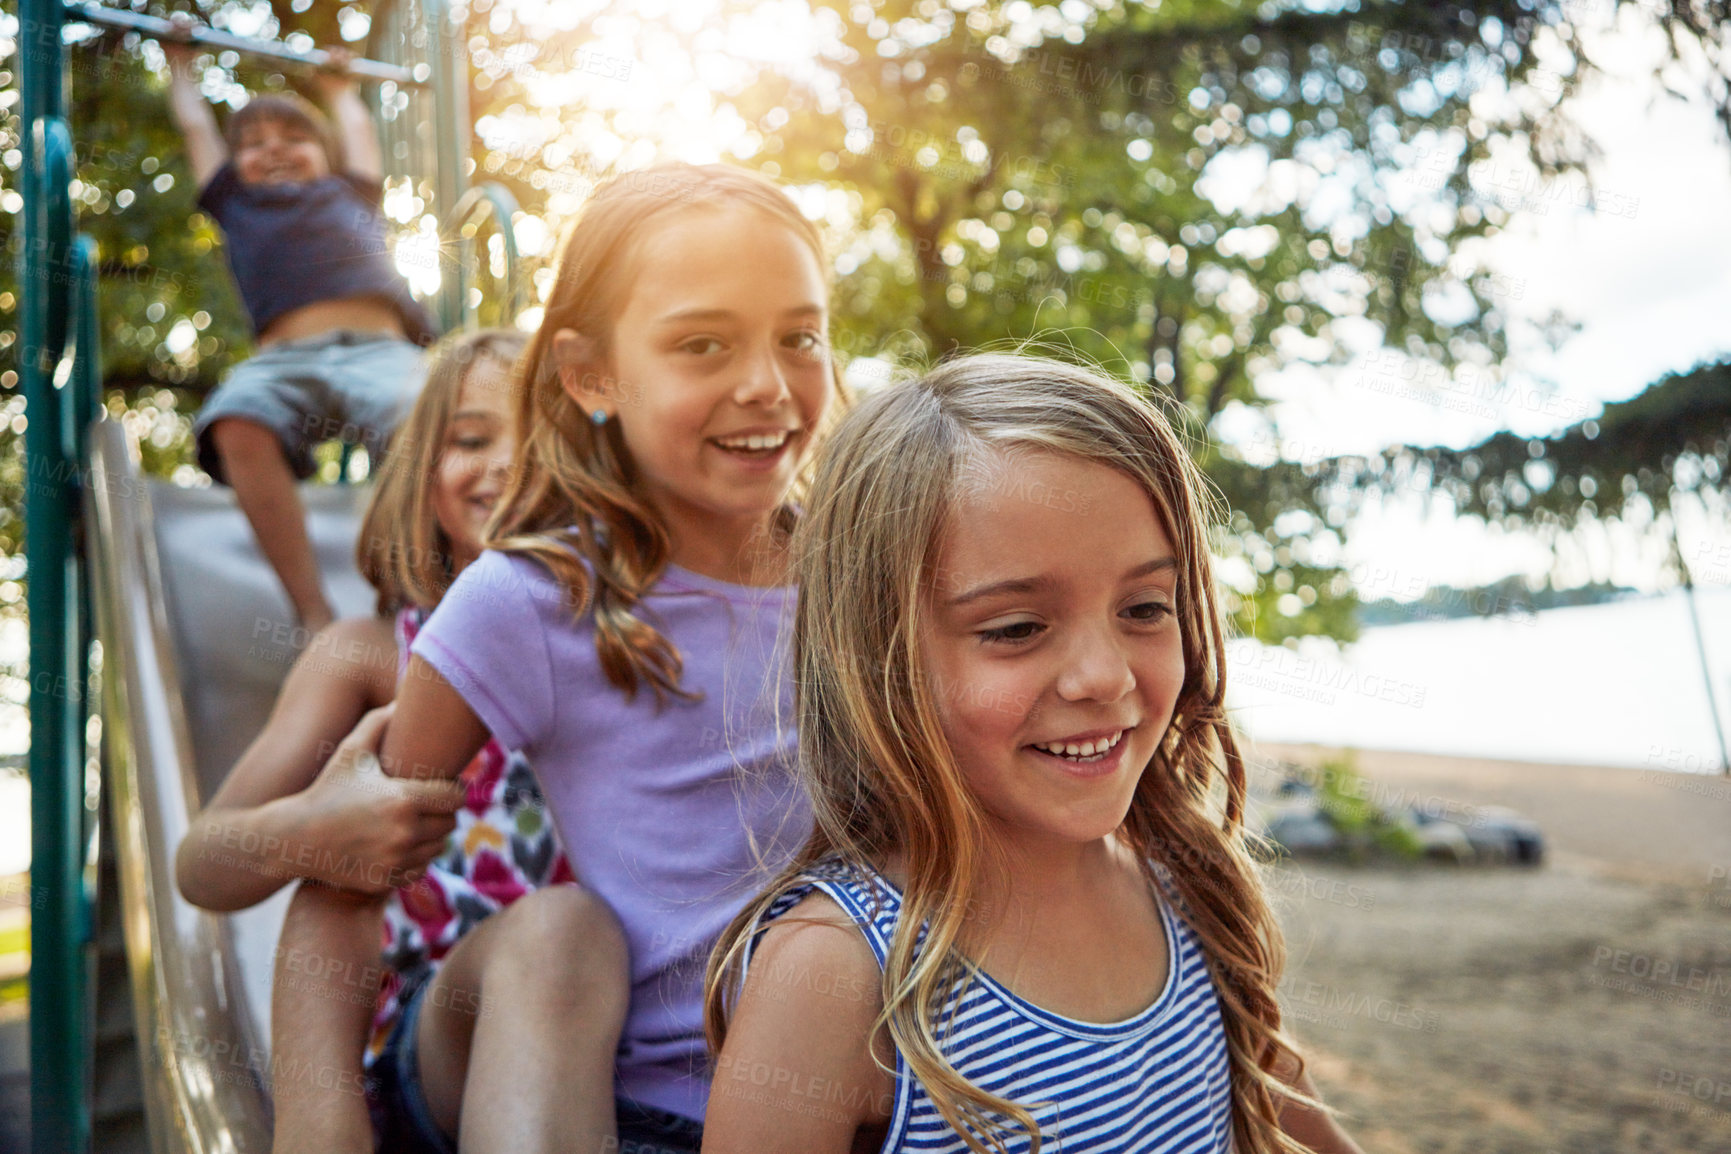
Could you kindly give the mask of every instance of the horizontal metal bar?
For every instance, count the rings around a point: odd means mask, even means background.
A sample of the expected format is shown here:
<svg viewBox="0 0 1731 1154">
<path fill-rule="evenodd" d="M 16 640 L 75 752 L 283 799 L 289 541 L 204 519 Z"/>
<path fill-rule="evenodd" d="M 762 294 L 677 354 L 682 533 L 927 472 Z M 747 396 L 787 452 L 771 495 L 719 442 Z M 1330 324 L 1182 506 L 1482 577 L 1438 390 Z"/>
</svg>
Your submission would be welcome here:
<svg viewBox="0 0 1731 1154">
<path fill-rule="evenodd" d="M 166 19 L 78 0 L 69 0 L 64 5 L 67 20 L 137 31 L 160 40 L 182 41 L 320 68 L 329 66 L 330 58 L 326 50 L 315 48 L 299 52 L 280 41 L 244 38 L 203 25 L 194 25 L 182 33 L 178 26 Z M 355 75 L 382 81 L 392 81 L 401 86 L 424 87 L 432 81 L 430 67 L 425 77 L 417 77 L 413 70 L 397 65 L 356 57 L 349 62 L 347 71 Z"/>
</svg>

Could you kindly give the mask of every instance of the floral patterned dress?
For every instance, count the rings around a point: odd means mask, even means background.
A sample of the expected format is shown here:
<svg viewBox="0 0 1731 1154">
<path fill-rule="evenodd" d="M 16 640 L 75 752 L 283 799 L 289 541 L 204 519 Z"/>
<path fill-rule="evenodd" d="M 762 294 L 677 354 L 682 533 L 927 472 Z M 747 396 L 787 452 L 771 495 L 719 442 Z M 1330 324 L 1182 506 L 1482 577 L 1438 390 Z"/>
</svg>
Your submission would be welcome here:
<svg viewBox="0 0 1731 1154">
<path fill-rule="evenodd" d="M 368 1065 L 383 1047 L 403 1007 L 432 976 L 457 941 L 487 917 L 534 889 L 576 881 L 527 761 L 490 739 L 460 776 L 467 795 L 445 849 L 415 884 L 392 892 L 385 905 L 382 958 L 385 974 L 376 1008 L 367 1056 Z M 409 648 L 425 618 L 424 610 L 412 608 L 398 612 L 396 631 L 401 664 L 405 666 Z"/>
</svg>

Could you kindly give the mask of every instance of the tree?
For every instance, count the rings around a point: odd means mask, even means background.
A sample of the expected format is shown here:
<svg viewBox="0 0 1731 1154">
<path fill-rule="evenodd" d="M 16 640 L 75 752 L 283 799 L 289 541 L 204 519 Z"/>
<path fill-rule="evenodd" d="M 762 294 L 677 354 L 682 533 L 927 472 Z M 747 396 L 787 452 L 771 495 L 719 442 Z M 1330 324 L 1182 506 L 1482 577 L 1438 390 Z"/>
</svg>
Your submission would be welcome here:
<svg viewBox="0 0 1731 1154">
<path fill-rule="evenodd" d="M 1230 408 L 1263 404 L 1259 381 L 1284 368 L 1341 364 L 1379 345 L 1455 370 L 1494 374 L 1509 342 L 1502 287 L 1475 262 L 1473 244 L 1497 231 L 1517 200 L 1597 194 L 1576 179 L 1588 147 L 1557 109 L 1586 71 L 1567 3 L 1363 4 L 1335 11 L 1199 0 L 1160 3 L 812 0 L 829 40 L 816 77 L 742 67 L 715 100 L 749 124 L 755 164 L 790 181 L 841 191 L 855 208 L 838 260 L 837 345 L 845 352 L 915 359 L 1041 333 L 1160 391 L 1179 406 L 1208 471 L 1239 513 L 1220 550 L 1238 556 L 1240 625 L 1270 640 L 1313 631 L 1351 636 L 1351 587 L 1327 559 L 1346 520 L 1330 469 L 1252 466 L 1212 443 L 1216 419 Z M 155 468 L 184 466 L 186 414 L 246 341 L 226 275 L 214 267 L 211 226 L 195 218 L 167 117 L 146 111 L 160 87 L 150 46 L 122 38 L 105 57 L 81 56 L 73 87 L 87 228 L 102 244 L 107 379 L 154 423 Z M 595 72 L 591 11 L 556 15 L 565 25 L 526 36 L 511 9 L 475 9 L 467 39 L 477 176 L 505 180 L 531 215 L 555 228 L 606 169 L 584 146 L 597 122 L 631 140 L 642 120 L 605 107 L 535 99 L 535 87 L 560 72 Z M 1678 3 L 1662 12 L 1675 55 L 1693 44 L 1723 63 L 1724 4 Z M 293 29 L 328 43 L 362 19 L 363 7 L 273 3 L 261 34 Z M 294 76 L 217 57 L 206 80 L 212 94 L 293 84 Z M 726 0 L 692 44 L 752 4 Z M 1233 171 L 1265 176 L 1266 193 L 1247 199 Z M 200 7 L 213 21 L 250 8 L 227 2 Z M 495 129 L 506 122 L 529 130 L 508 142 Z M 1626 207 L 1600 195 L 1600 211 Z"/>
<path fill-rule="evenodd" d="M 1493 235 L 1508 216 L 1511 187 L 1530 197 L 1579 195 L 1587 144 L 1557 110 L 1587 69 L 1564 6 L 1528 3 L 1370 4 L 1323 12 L 1271 4 L 956 4 L 910 1 L 833 5 L 841 99 L 795 85 L 759 86 L 740 100 L 765 136 L 763 152 L 789 180 L 839 183 L 858 197 L 861 237 L 843 258 L 839 305 L 854 346 L 872 348 L 870 333 L 918 333 L 928 354 L 1056 330 L 1085 354 L 1162 389 L 1186 408 L 1200 437 L 1229 404 L 1262 405 L 1257 379 L 1286 367 L 1343 363 L 1381 344 L 1440 365 L 1494 371 L 1508 348 L 1502 284 L 1470 257 L 1475 240 Z M 1248 469 L 1207 450 L 1210 473 L 1240 513 L 1224 551 L 1255 559 L 1262 579 L 1239 587 L 1241 625 L 1270 640 L 1312 631 L 1351 635 L 1350 592 L 1337 569 L 1315 562 L 1344 523 L 1319 487 L 1326 471 Z M 1676 37 L 1719 45 L 1725 21 L 1677 9 L 1668 18 Z M 1247 197 L 1234 188 L 1234 171 L 1263 175 L 1265 194 Z M 1616 198 L 1600 197 L 1601 211 L 1626 210 Z M 1507 159 L 1512 145 L 1531 167 Z"/>
<path fill-rule="evenodd" d="M 1395 446 L 1372 458 L 1340 458 L 1315 470 L 1325 487 L 1339 486 L 1357 495 L 1398 490 L 1432 492 L 1447 498 L 1456 512 L 1513 528 L 1531 528 L 1556 538 L 1595 520 L 1618 519 L 1640 526 L 1673 516 L 1676 503 L 1693 500 L 1721 519 L 1731 494 L 1731 361 L 1720 361 L 1661 378 L 1630 400 L 1607 404 L 1600 416 L 1575 423 L 1548 437 L 1529 438 L 1502 431 L 1467 449 Z"/>
</svg>

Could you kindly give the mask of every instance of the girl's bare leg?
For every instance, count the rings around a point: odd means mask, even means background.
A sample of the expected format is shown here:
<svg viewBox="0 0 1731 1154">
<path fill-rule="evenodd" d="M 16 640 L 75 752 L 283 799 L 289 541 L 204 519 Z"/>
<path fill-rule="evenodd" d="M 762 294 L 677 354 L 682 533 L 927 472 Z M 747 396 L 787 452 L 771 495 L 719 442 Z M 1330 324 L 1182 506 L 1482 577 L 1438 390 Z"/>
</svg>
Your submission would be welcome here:
<svg viewBox="0 0 1731 1154">
<path fill-rule="evenodd" d="M 365 1094 L 362 1058 L 380 984 L 382 899 L 303 882 L 290 904 L 277 953 L 272 995 L 272 1075 L 275 1116 L 274 1154 L 373 1154 L 374 1137 Z"/>
<path fill-rule="evenodd" d="M 436 1120 L 462 1150 L 599 1154 L 617 1151 L 613 1070 L 630 994 L 628 952 L 622 930 L 605 902 L 577 886 L 558 886 L 530 893 L 482 923 L 457 943 L 424 996 L 418 1018 L 417 1053 L 421 1083 Z"/>
</svg>

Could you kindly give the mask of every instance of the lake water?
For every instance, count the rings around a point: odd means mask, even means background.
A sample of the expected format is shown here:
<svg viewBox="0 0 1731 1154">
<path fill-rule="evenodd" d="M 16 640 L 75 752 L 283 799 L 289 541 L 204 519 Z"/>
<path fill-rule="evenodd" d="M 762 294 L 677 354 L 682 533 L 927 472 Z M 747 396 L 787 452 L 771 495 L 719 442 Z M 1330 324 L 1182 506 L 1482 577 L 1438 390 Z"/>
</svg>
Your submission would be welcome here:
<svg viewBox="0 0 1731 1154">
<path fill-rule="evenodd" d="M 1331 642 L 1307 638 L 1296 651 L 1239 640 L 1228 647 L 1228 698 L 1235 720 L 1251 737 L 1266 740 L 1553 762 L 1717 773 L 1721 758 L 1685 595 L 1681 591 L 1511 617 L 1435 620 L 1365 629 L 1356 643 L 1338 648 Z M 1722 722 L 1731 732 L 1731 588 L 1713 587 L 1695 593 Z"/>
</svg>

